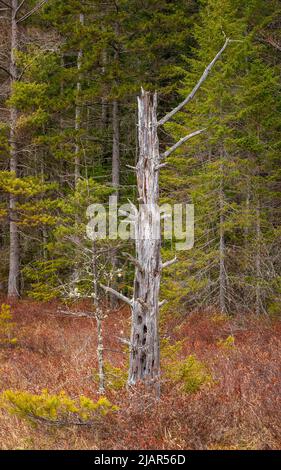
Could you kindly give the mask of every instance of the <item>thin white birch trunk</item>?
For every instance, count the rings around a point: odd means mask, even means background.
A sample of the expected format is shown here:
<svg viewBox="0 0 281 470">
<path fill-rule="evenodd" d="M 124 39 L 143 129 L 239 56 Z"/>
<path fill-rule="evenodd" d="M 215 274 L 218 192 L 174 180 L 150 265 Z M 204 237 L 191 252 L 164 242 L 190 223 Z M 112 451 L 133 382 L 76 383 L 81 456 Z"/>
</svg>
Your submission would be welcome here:
<svg viewBox="0 0 281 470">
<path fill-rule="evenodd" d="M 104 362 L 104 357 L 103 353 L 104 349 L 103 340 L 103 332 L 102 328 L 103 314 L 102 310 L 99 306 L 98 295 L 97 270 L 96 255 L 96 246 L 94 242 L 93 247 L 93 258 L 92 262 L 93 274 L 94 299 L 95 312 L 95 316 L 97 329 L 97 359 L 98 365 L 99 387 L 99 393 L 104 395 L 105 389 L 105 383 Z"/>
<path fill-rule="evenodd" d="M 9 268 L 8 291 L 8 297 L 19 297 L 19 268 L 20 260 L 19 233 L 16 221 L 16 213 L 17 197 L 10 193 L 9 202 L 10 224 L 9 223 L 10 239 Z M 12 91 L 13 84 L 17 79 L 16 53 L 18 46 L 18 28 L 16 20 L 16 11 L 18 7 L 18 0 L 11 0 L 11 29 L 10 62 L 10 74 L 11 78 L 10 85 Z M 17 177 L 18 175 L 18 153 L 16 137 L 17 114 L 17 110 L 13 105 L 10 110 L 10 171 L 13 171 Z"/>
<path fill-rule="evenodd" d="M 224 223 L 224 204 L 223 181 L 223 164 L 221 167 L 221 178 L 219 192 L 219 209 L 220 213 L 219 220 L 219 306 L 222 313 L 226 313 L 226 279 L 225 256 L 225 246 Z"/>
<path fill-rule="evenodd" d="M 261 235 L 260 212 L 260 204 L 259 195 L 258 197 L 256 211 L 256 252 L 255 261 L 256 275 L 255 298 L 255 312 L 258 316 L 259 315 L 261 314 L 261 288 L 260 284 L 262 276 L 261 269 Z"/>
</svg>

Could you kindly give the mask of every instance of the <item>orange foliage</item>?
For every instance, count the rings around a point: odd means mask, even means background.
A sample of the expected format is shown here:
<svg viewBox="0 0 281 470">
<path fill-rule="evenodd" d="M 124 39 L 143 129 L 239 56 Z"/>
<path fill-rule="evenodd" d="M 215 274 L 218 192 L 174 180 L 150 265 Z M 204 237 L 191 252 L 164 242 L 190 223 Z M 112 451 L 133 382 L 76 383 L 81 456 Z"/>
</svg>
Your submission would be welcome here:
<svg viewBox="0 0 281 470">
<path fill-rule="evenodd" d="M 43 428 L 32 429 L 24 422 L 0 412 L 0 449 L 37 449 L 248 449 L 281 449 L 281 322 L 251 317 L 221 318 L 215 315 L 197 312 L 182 320 L 171 318 L 162 333 L 172 341 L 183 340 L 182 357 L 193 354 L 206 364 L 212 372 L 214 384 L 190 395 L 182 394 L 179 387 L 163 380 L 161 398 L 157 402 L 143 386 L 127 391 L 110 391 L 107 396 L 120 410 L 116 415 L 107 417 L 104 423 L 97 429 L 59 429 L 54 432 Z M 55 302 L 45 304 L 26 301 L 21 301 L 11 306 L 16 326 L 14 331 L 19 343 L 14 347 L 0 350 L 0 391 L 7 389 L 25 390 L 36 394 L 46 387 L 52 394 L 64 390 L 73 398 L 81 394 L 97 399 L 97 386 L 93 379 L 93 370 L 96 366 L 96 327 L 94 319 L 68 317 L 58 312 L 62 305 Z M 104 322 L 105 346 L 105 356 L 116 368 L 126 364 L 127 357 L 118 336 L 128 337 L 130 317 L 127 307 L 114 312 L 110 312 Z M 235 347 L 229 349 L 220 347 L 219 342 L 230 336 L 235 337 Z M 89 305 L 81 303 L 77 310 L 89 309 Z"/>
</svg>

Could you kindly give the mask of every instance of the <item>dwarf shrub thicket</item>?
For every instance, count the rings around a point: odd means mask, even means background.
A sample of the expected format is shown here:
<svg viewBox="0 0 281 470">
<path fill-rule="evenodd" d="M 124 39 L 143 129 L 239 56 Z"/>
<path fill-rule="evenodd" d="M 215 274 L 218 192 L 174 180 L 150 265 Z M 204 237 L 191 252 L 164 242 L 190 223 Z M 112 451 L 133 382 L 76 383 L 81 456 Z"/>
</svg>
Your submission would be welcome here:
<svg viewBox="0 0 281 470">
<path fill-rule="evenodd" d="M 235 340 L 234 336 L 230 335 L 225 339 L 219 339 L 217 342 L 217 346 L 225 350 L 233 350 L 235 347 Z"/>
<path fill-rule="evenodd" d="M 72 425 L 89 424 L 89 425 L 101 417 L 118 410 L 106 397 L 101 397 L 96 403 L 89 398 L 82 395 L 76 400 L 71 399 L 63 390 L 58 394 L 49 394 L 48 390 L 43 390 L 41 394 L 36 395 L 25 391 L 19 391 L 7 390 L 2 393 L 1 398 L 0 406 L 11 414 L 16 415 L 33 423 L 43 423 L 57 425 Z"/>
<path fill-rule="evenodd" d="M 104 365 L 105 385 L 106 389 L 118 391 L 125 387 L 126 385 L 128 374 L 128 363 L 122 367 L 116 367 L 112 365 L 109 361 L 104 361 Z M 93 379 L 95 383 L 99 383 L 99 374 L 97 369 L 94 369 L 93 374 Z"/>
<path fill-rule="evenodd" d="M 182 383 L 181 387 L 184 392 L 188 393 L 192 393 L 197 391 L 205 384 L 212 384 L 212 377 L 204 363 L 198 360 L 195 355 L 190 355 L 182 361 L 178 366 L 175 372 L 175 379 Z"/>
<path fill-rule="evenodd" d="M 164 376 L 171 381 L 178 384 L 184 393 L 195 393 L 204 385 L 211 385 L 213 381 L 211 374 L 205 364 L 197 359 L 195 355 L 190 355 L 183 359 L 182 360 L 179 356 L 182 350 L 183 342 L 178 340 L 174 345 L 170 345 L 167 339 L 162 340 L 162 361 L 163 359 L 162 369 Z"/>
<path fill-rule="evenodd" d="M 13 331 L 15 325 L 12 320 L 11 307 L 7 304 L 3 304 L 1 305 L 0 316 L 0 345 L 14 344 L 18 341 L 17 340 L 13 335 Z"/>
</svg>

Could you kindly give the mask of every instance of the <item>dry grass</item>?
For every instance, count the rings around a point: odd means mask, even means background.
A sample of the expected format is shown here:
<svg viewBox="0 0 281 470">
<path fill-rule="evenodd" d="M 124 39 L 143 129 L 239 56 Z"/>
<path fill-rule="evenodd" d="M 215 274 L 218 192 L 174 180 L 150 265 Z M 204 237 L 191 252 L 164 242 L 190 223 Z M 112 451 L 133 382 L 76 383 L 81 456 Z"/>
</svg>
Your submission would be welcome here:
<svg viewBox="0 0 281 470">
<path fill-rule="evenodd" d="M 162 333 L 172 341 L 184 340 L 183 355 L 194 354 L 208 366 L 214 378 L 214 385 L 205 387 L 193 395 L 183 395 L 178 386 L 163 382 L 161 398 L 157 403 L 141 386 L 133 391 L 109 392 L 108 397 L 121 408 L 115 416 L 107 417 L 102 425 L 95 429 L 76 429 L 33 428 L 24 422 L 1 411 L 0 418 L 0 449 L 238 449 L 281 449 L 281 322 L 249 317 L 230 319 L 203 313 L 194 313 L 186 319 L 172 319 Z M 93 370 L 96 365 L 96 330 L 94 321 L 86 318 L 69 318 L 58 314 L 59 303 L 44 304 L 22 301 L 13 305 L 18 345 L 0 350 L 0 389 L 4 390 L 9 388 L 37 393 L 46 388 L 55 393 L 64 390 L 72 397 L 84 394 L 92 398 L 97 398 L 97 387 L 93 380 Z M 125 363 L 126 356 L 117 337 L 129 334 L 129 316 L 127 308 L 108 314 L 104 324 L 106 356 L 117 367 Z M 235 339 L 234 348 L 219 347 L 218 341 L 227 338 L 231 334 Z M 88 306 L 80 305 L 79 310 Z"/>
</svg>

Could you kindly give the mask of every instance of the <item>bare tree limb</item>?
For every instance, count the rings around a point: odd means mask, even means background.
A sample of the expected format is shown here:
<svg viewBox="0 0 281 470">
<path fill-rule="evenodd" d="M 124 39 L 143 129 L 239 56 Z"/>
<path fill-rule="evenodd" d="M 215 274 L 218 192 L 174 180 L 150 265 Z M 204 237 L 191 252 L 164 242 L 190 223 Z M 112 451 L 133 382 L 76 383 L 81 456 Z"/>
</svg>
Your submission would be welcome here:
<svg viewBox="0 0 281 470">
<path fill-rule="evenodd" d="M 127 297 L 113 289 L 114 288 L 111 288 L 102 284 L 99 285 L 105 290 L 105 291 L 110 293 L 114 295 L 121 300 L 126 303 L 130 305 L 131 307 L 132 303 L 132 300 L 128 299 Z"/>
<path fill-rule="evenodd" d="M 222 48 L 221 49 L 210 63 L 206 68 L 203 73 L 199 80 L 191 92 L 185 99 L 185 100 L 176 107 L 159 121 L 157 122 L 158 126 L 160 126 L 164 124 L 169 120 L 177 113 L 188 103 L 192 100 L 196 93 L 208 76 L 211 70 L 226 48 L 229 43 L 231 39 L 227 38 Z"/>
<path fill-rule="evenodd" d="M 171 214 L 162 213 L 160 216 L 161 221 L 162 220 L 169 219 L 171 218 Z"/>
<path fill-rule="evenodd" d="M 136 171 L 137 168 L 134 166 L 127 164 L 126 163 L 126 167 L 135 171 Z"/>
<path fill-rule="evenodd" d="M 37 5 L 28 12 L 22 16 L 22 17 L 17 20 L 17 23 L 19 23 L 27 19 L 33 14 L 39 10 L 48 0 L 41 0 Z"/>
<path fill-rule="evenodd" d="M 131 346 L 132 343 L 130 343 L 132 342 L 124 338 L 117 336 L 115 337 L 121 342 L 129 346 Z"/>
<path fill-rule="evenodd" d="M 276 49 L 280 51 L 281 51 L 281 43 L 279 44 L 274 38 L 270 37 L 262 37 L 262 41 L 270 45 Z"/>
<path fill-rule="evenodd" d="M 133 214 L 127 212 L 121 209 L 119 209 L 119 214 L 126 217 L 131 220 L 131 221 L 135 223 L 136 221 L 136 216 Z"/>
<path fill-rule="evenodd" d="M 0 0 L 1 3 L 7 7 L 7 8 L 12 9 L 11 5 L 10 5 L 3 0 Z"/>
<path fill-rule="evenodd" d="M 20 4 L 18 6 L 15 13 L 17 14 L 20 10 L 24 4 L 25 2 L 25 0 L 22 0 Z"/>
<path fill-rule="evenodd" d="M 162 163 L 158 165 L 155 167 L 155 171 L 157 171 L 164 167 L 166 167 L 168 165 L 167 161 L 166 163 Z"/>
<path fill-rule="evenodd" d="M 12 78 L 14 79 L 14 77 L 9 70 L 4 67 L 1 65 L 0 64 L 0 69 L 5 72 Z"/>
<path fill-rule="evenodd" d="M 166 304 L 168 301 L 165 299 L 161 301 L 161 303 L 160 301 L 158 305 L 160 309 L 164 304 Z"/>
<path fill-rule="evenodd" d="M 135 258 L 130 254 L 126 252 L 121 253 L 128 258 L 135 266 L 137 266 L 140 271 L 143 272 L 143 269 L 141 265 L 137 259 Z"/>
<path fill-rule="evenodd" d="M 79 318 L 84 317 L 93 319 L 94 317 L 95 319 L 95 313 L 93 312 L 74 312 L 66 310 L 59 309 L 58 312 L 61 314 L 67 315 L 73 317 Z"/>
<path fill-rule="evenodd" d="M 182 138 L 175 144 L 166 151 L 161 155 L 161 158 L 166 158 L 173 152 L 178 148 L 184 143 L 188 140 L 204 132 L 206 130 L 205 128 L 200 130 L 199 130 L 192 133 Z"/>
<path fill-rule="evenodd" d="M 162 268 L 165 268 L 174 264 L 178 261 L 176 256 L 174 259 L 167 261 L 162 264 Z"/>
</svg>

